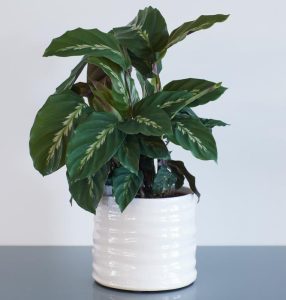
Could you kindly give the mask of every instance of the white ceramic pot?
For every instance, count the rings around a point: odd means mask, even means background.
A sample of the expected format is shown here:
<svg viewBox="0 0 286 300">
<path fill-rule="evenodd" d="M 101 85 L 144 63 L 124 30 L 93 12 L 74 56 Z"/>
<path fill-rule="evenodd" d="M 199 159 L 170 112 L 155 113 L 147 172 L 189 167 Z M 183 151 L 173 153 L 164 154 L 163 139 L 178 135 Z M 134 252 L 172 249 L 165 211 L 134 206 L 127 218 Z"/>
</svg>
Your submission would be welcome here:
<svg viewBox="0 0 286 300">
<path fill-rule="evenodd" d="M 93 278 L 99 283 L 105 286 L 119 289 L 137 291 L 156 291 L 176 289 L 184 287 L 194 282 L 197 276 L 196 265 L 196 243 L 195 234 L 196 228 L 195 223 L 196 199 L 190 194 L 188 189 L 184 188 L 180 190 L 185 194 L 177 197 L 163 198 L 135 198 L 128 206 L 122 214 L 112 196 L 104 196 L 98 207 L 95 217 L 93 256 Z"/>
</svg>

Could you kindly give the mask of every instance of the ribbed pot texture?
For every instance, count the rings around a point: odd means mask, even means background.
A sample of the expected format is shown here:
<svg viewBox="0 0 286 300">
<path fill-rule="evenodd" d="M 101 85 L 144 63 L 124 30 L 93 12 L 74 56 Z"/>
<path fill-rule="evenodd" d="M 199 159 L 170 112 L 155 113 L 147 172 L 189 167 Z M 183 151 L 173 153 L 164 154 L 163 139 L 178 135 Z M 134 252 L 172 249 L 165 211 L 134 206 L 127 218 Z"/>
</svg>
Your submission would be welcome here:
<svg viewBox="0 0 286 300">
<path fill-rule="evenodd" d="M 195 236 L 196 228 L 195 223 L 196 201 L 185 187 L 180 191 L 185 194 L 177 197 L 163 198 L 151 198 L 146 199 L 136 198 L 130 203 L 122 214 L 112 196 L 104 196 L 98 207 L 94 218 L 93 255 L 93 278 L 102 285 L 113 288 L 136 291 L 158 291 L 175 289 L 187 286 L 195 281 L 197 275 L 196 266 L 196 243 Z"/>
</svg>

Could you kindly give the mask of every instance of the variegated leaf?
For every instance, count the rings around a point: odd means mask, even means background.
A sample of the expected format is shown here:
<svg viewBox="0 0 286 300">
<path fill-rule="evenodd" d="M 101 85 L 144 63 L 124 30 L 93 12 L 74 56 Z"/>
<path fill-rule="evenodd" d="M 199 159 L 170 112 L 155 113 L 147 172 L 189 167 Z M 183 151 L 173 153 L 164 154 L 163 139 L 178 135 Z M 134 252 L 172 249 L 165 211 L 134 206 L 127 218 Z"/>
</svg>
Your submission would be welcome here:
<svg viewBox="0 0 286 300">
<path fill-rule="evenodd" d="M 88 63 L 95 65 L 101 68 L 106 75 L 108 75 L 111 80 L 112 84 L 112 88 L 118 93 L 124 95 L 123 100 L 124 98 L 125 103 L 128 103 L 128 93 L 125 85 L 124 74 L 123 70 L 120 67 L 120 66 L 109 60 L 105 58 L 91 57 L 87 58 Z"/>
<path fill-rule="evenodd" d="M 162 91 L 156 93 L 152 95 L 150 95 L 142 99 L 136 106 L 137 109 L 150 109 L 154 107 L 156 107 L 162 109 L 167 112 L 168 115 L 171 116 L 173 111 L 185 103 L 192 97 L 192 93 L 185 91 Z"/>
<path fill-rule="evenodd" d="M 187 22 L 182 25 L 171 32 L 168 43 L 167 48 L 170 47 L 175 44 L 184 39 L 188 35 L 197 31 L 201 30 L 206 29 L 212 26 L 216 23 L 225 21 L 228 17 L 229 15 L 218 14 L 216 15 L 203 15 L 196 19 L 197 20 Z"/>
<path fill-rule="evenodd" d="M 200 120 L 203 124 L 206 127 L 210 129 L 211 129 L 216 126 L 225 126 L 230 125 L 220 120 L 210 119 L 200 118 Z"/>
<path fill-rule="evenodd" d="M 112 84 L 113 96 L 117 101 L 123 102 L 123 104 L 127 105 L 131 102 L 132 103 L 136 103 L 139 99 L 139 98 L 134 82 L 129 73 L 125 72 L 120 66 L 105 58 L 90 57 L 87 59 L 88 63 L 95 65 L 99 67 L 103 70 L 106 75 L 108 75 L 111 80 Z"/>
<path fill-rule="evenodd" d="M 117 153 L 115 157 L 119 161 L 121 165 L 130 171 L 136 174 L 138 174 L 139 167 L 140 151 L 140 147 L 138 139 L 136 135 L 128 135 L 121 146 L 119 148 Z"/>
<path fill-rule="evenodd" d="M 104 187 L 107 179 L 109 170 L 106 164 L 92 176 L 90 176 L 81 180 L 71 181 L 69 175 L 67 174 L 68 181 L 69 185 L 69 189 L 72 197 L 80 207 L 94 214 L 98 204 L 102 197 L 104 191 Z"/>
<path fill-rule="evenodd" d="M 122 120 L 122 116 L 123 116 L 127 113 L 128 109 L 128 105 L 126 104 L 122 98 L 122 96 L 115 93 L 107 87 L 100 83 L 97 83 L 95 89 L 92 89 L 92 93 L 93 95 L 89 101 L 95 110 L 99 112 L 109 112 L 114 114 L 118 119 L 118 120 Z"/>
<path fill-rule="evenodd" d="M 138 14 L 134 20 L 130 22 L 127 26 L 115 28 L 112 31 L 117 40 L 130 51 L 138 57 L 143 58 L 149 57 L 151 56 L 155 62 L 156 57 L 155 53 L 160 51 L 165 48 L 169 38 L 169 36 L 166 23 L 164 19 L 159 10 L 151 7 L 148 7 L 143 10 L 139 10 Z"/>
<path fill-rule="evenodd" d="M 160 136 L 171 132 L 171 124 L 170 119 L 166 112 L 160 108 L 152 107 L 152 109 L 148 108 L 141 108 L 137 109 L 135 104 L 134 114 L 132 119 L 129 119 L 124 122 L 119 123 L 119 129 L 124 132 L 128 134 L 136 134 L 141 133 L 148 136 L 151 135 L 156 136 Z"/>
<path fill-rule="evenodd" d="M 87 119 L 87 120 L 76 129 L 68 145 L 67 160 L 67 164 L 68 172 L 72 180 L 77 179 L 82 179 L 91 176 L 95 173 L 113 157 L 124 140 L 125 134 L 117 130 L 118 120 L 112 113 L 98 112 L 93 112 Z"/>
<path fill-rule="evenodd" d="M 115 198 L 116 202 L 119 206 L 119 207 L 122 213 L 128 205 L 134 198 L 138 192 L 142 184 L 143 180 L 143 176 L 141 172 L 137 175 L 131 172 L 127 169 L 123 167 L 121 167 L 114 170 L 112 182 L 113 194 Z"/>
<path fill-rule="evenodd" d="M 67 142 L 79 118 L 89 110 L 83 99 L 75 93 L 69 90 L 59 94 L 55 94 L 49 97 L 44 105 L 37 114 L 30 134 L 30 153 L 34 163 L 34 167 L 43 175 L 47 175 L 57 170 L 65 164 Z"/>
<path fill-rule="evenodd" d="M 171 191 L 175 189 L 175 185 L 177 181 L 177 179 L 176 175 L 169 170 L 166 166 L 161 166 L 158 170 L 158 171 L 155 177 L 152 187 L 153 192 L 161 197 L 162 197 L 162 195 L 170 193 Z"/>
<path fill-rule="evenodd" d="M 221 87 L 220 83 L 218 83 L 206 88 L 202 90 L 198 93 L 194 93 L 191 91 L 184 90 L 168 91 L 164 90 L 151 95 L 144 98 L 136 104 L 135 108 L 139 110 L 140 109 L 150 109 L 150 107 L 155 107 L 159 108 L 163 110 L 172 118 L 181 110 L 185 107 L 191 104 L 198 99 L 214 91 Z"/>
<path fill-rule="evenodd" d="M 164 87 L 163 91 L 186 91 L 191 92 L 195 99 L 188 104 L 191 108 L 199 105 L 207 104 L 209 101 L 213 101 L 219 98 L 227 89 L 219 84 L 221 83 L 215 83 L 207 80 L 191 78 L 176 80 L 169 83 Z M 206 93 L 203 92 L 210 89 L 210 91 Z M 217 87 L 214 90 L 213 87 Z"/>
<path fill-rule="evenodd" d="M 197 119 L 207 128 L 211 129 L 216 126 L 225 126 L 230 125 L 220 120 L 210 119 L 202 118 L 198 117 L 196 113 L 189 107 L 186 107 L 182 109 L 179 114 L 182 116 L 191 116 L 196 119 Z"/>
<path fill-rule="evenodd" d="M 52 55 L 65 57 L 66 56 L 90 55 L 98 57 L 105 57 L 118 64 L 123 68 L 126 69 L 129 67 L 129 62 L 122 53 L 119 45 L 117 41 L 112 34 L 102 32 L 97 29 L 86 29 L 78 28 L 73 30 L 68 31 L 61 36 L 52 40 L 51 44 L 49 45 L 44 54 L 44 56 L 52 56 Z"/>
<path fill-rule="evenodd" d="M 155 90 L 153 85 L 149 82 L 147 78 L 143 76 L 140 72 L 136 71 L 137 78 L 141 86 L 142 92 L 142 96 L 143 98 L 148 96 L 154 94 L 154 90 Z"/>
<path fill-rule="evenodd" d="M 203 125 L 197 118 L 191 116 L 187 117 L 175 117 L 172 123 L 173 125 L 173 135 L 168 135 L 168 139 L 177 144 L 181 146 L 186 150 L 190 150 L 195 157 L 204 160 L 217 160 L 217 150 L 215 141 L 212 134 L 210 130 Z"/>
</svg>

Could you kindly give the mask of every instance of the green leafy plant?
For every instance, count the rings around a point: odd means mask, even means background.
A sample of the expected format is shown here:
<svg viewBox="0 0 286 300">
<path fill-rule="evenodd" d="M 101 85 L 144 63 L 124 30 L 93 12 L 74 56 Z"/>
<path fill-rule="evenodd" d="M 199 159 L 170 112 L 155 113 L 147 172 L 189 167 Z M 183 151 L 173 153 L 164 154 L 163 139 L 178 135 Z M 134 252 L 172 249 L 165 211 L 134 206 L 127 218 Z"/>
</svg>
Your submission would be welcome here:
<svg viewBox="0 0 286 300">
<path fill-rule="evenodd" d="M 30 152 L 36 169 L 44 176 L 52 173 L 67 165 L 67 178 L 71 195 L 80 207 L 94 213 L 103 194 L 105 185 L 112 185 L 113 194 L 121 210 L 124 210 L 134 197 L 164 197 L 176 194 L 187 178 L 191 191 L 199 197 L 200 195 L 195 185 L 195 178 L 187 170 L 183 162 L 172 160 L 167 144 L 172 142 L 191 152 L 196 158 L 204 160 L 217 160 L 217 148 L 212 132 L 213 126 L 226 126 L 223 121 L 201 118 L 194 113 L 193 108 L 217 99 L 227 90 L 221 84 L 201 79 L 190 78 L 172 81 L 162 87 L 159 75 L 162 69 L 162 60 L 168 49 L 194 32 L 208 28 L 227 19 L 228 15 L 215 15 L 201 16 L 197 19 L 186 23 L 169 33 L 164 18 L 157 9 L 150 7 L 140 11 L 134 20 L 124 27 L 118 27 L 105 34 L 97 29 L 85 29 L 79 28 L 72 30 L 53 40 L 46 50 L 43 56 L 82 56 L 81 60 L 68 77 L 47 100 L 36 116 L 30 135 Z M 87 67 L 87 82 L 76 82 L 84 67 Z M 134 78 L 135 73 L 142 90 L 140 96 L 136 88 Z"/>
</svg>

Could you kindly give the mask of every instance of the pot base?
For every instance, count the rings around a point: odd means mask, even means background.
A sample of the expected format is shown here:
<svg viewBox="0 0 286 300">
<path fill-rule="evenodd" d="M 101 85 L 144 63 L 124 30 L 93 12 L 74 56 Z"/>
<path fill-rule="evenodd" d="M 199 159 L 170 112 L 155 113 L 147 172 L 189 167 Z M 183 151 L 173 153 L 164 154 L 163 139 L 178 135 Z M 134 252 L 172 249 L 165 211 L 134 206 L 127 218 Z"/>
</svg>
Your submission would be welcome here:
<svg viewBox="0 0 286 300">
<path fill-rule="evenodd" d="M 179 283 L 181 284 L 167 285 L 169 286 L 145 287 L 139 285 L 141 284 L 135 285 L 129 285 L 131 286 L 125 285 L 118 285 L 103 281 L 99 279 L 98 279 L 93 273 L 92 276 L 96 283 L 97 283 L 105 287 L 113 289 L 126 291 L 141 292 L 158 292 L 174 290 L 184 288 L 192 284 L 196 281 L 197 276 L 197 272 L 196 271 L 193 277 L 193 278 L 188 281 L 184 282 Z"/>
</svg>

